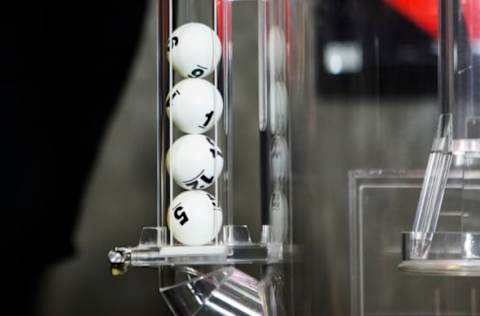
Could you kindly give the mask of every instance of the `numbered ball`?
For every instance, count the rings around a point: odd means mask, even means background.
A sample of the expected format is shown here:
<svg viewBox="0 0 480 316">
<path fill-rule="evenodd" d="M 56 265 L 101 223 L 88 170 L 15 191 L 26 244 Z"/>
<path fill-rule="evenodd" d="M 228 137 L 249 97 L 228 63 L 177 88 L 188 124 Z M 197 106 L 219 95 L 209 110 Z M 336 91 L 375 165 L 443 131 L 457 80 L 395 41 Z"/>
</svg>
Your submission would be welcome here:
<svg viewBox="0 0 480 316">
<path fill-rule="evenodd" d="M 189 23 L 181 26 L 175 30 L 169 40 L 168 57 L 174 68 L 181 76 L 192 78 L 202 78 L 212 73 L 220 61 L 221 55 L 221 45 L 220 40 L 215 32 L 209 27 L 200 23 Z"/>
<path fill-rule="evenodd" d="M 279 136 L 275 136 L 272 141 L 271 154 L 270 152 L 271 158 L 272 178 L 275 187 L 278 187 L 284 183 L 288 179 L 289 173 L 289 150 L 288 145 L 284 137 Z"/>
<path fill-rule="evenodd" d="M 286 58 L 286 40 L 283 32 L 281 28 L 274 26 L 270 29 L 268 43 L 269 46 L 268 51 L 268 57 L 270 66 L 270 70 L 272 71 L 275 76 L 280 76 L 285 68 Z"/>
<path fill-rule="evenodd" d="M 198 134 L 203 133 L 209 130 L 217 123 L 223 112 L 223 100 L 219 92 L 214 85 L 207 81 L 202 79 L 184 79 L 174 86 L 167 97 L 167 115 L 172 115 L 172 119 L 176 127 L 183 132 L 191 134 Z"/>
<path fill-rule="evenodd" d="M 202 135 L 185 135 L 175 141 L 167 153 L 166 160 L 166 166 L 169 173 L 177 184 L 184 189 L 203 189 L 208 187 L 214 183 L 221 173 L 223 166 L 223 156 L 221 151 L 215 144 L 213 140 L 206 136 Z"/>
<path fill-rule="evenodd" d="M 280 190 L 276 190 L 271 194 L 270 207 L 270 222 L 271 236 L 273 241 L 278 242 L 283 242 L 287 240 L 288 224 L 288 202 L 286 196 Z"/>
<path fill-rule="evenodd" d="M 283 82 L 277 81 L 271 83 L 270 88 L 270 116 L 271 120 L 270 129 L 272 134 L 277 135 L 284 135 L 286 134 L 288 119 L 288 97 L 286 85 Z"/>
<path fill-rule="evenodd" d="M 196 190 L 191 191 L 186 191 L 178 195 L 171 203 L 167 216 L 167 223 L 170 230 L 176 240 L 186 245 L 203 245 L 213 240 L 218 233 L 222 225 L 222 210 L 217 205 L 216 199 L 210 194 L 204 191 Z"/>
</svg>

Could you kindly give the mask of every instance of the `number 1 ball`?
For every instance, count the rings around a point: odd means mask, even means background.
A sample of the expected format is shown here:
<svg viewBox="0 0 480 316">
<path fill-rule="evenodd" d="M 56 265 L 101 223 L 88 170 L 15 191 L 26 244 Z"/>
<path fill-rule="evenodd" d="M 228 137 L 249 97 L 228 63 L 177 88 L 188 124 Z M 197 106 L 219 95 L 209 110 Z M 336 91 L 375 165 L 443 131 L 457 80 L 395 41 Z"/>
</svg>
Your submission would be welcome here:
<svg viewBox="0 0 480 316">
<path fill-rule="evenodd" d="M 217 34 L 209 26 L 199 23 L 188 23 L 179 27 L 173 32 L 169 40 L 168 53 L 168 57 L 177 73 L 184 77 L 195 78 L 202 78 L 207 76 L 212 73 L 220 61 L 221 55 L 221 43 Z"/>
<path fill-rule="evenodd" d="M 185 191 L 174 198 L 168 211 L 167 218 L 167 224 L 174 238 L 182 244 L 193 246 L 203 245 L 213 240 L 218 233 L 222 225 L 222 211 L 217 205 L 215 198 L 210 194 L 204 191 L 196 190 L 192 191 Z"/>
<path fill-rule="evenodd" d="M 223 100 L 221 95 L 214 85 L 203 79 L 184 79 L 175 85 L 167 98 L 167 114 L 172 117 L 173 122 L 178 129 L 185 133 L 192 134 L 198 134 L 206 132 L 211 129 L 221 116 L 223 111 Z"/>
</svg>

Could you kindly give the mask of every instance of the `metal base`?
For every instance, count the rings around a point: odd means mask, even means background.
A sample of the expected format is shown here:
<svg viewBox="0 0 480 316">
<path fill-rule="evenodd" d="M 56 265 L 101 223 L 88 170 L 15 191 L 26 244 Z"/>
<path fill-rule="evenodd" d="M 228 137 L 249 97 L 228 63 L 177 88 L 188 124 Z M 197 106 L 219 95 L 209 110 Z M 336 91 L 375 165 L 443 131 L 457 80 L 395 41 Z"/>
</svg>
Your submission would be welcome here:
<svg viewBox="0 0 480 316">
<path fill-rule="evenodd" d="M 459 276 L 480 277 L 480 260 L 467 260 L 411 260 L 403 261 L 398 267 L 399 270 L 403 272 L 436 276 Z"/>
<path fill-rule="evenodd" d="M 449 276 L 480 276 L 480 233 L 466 232 L 441 232 L 422 234 L 411 232 L 403 232 L 402 237 L 403 261 L 398 267 L 400 271 L 404 272 L 428 275 Z M 417 250 L 421 247 L 421 251 Z"/>
</svg>

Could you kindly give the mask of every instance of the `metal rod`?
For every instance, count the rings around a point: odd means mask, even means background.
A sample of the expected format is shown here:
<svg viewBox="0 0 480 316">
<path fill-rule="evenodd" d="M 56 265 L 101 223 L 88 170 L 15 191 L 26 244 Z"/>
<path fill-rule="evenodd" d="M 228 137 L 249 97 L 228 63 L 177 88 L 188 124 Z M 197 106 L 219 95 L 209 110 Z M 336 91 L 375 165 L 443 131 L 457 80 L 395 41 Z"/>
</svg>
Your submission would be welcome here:
<svg viewBox="0 0 480 316">
<path fill-rule="evenodd" d="M 438 64 L 439 78 L 438 87 L 442 114 L 451 113 L 455 102 L 455 31 L 454 33 L 456 5 L 457 0 L 439 0 L 439 62 Z"/>
</svg>

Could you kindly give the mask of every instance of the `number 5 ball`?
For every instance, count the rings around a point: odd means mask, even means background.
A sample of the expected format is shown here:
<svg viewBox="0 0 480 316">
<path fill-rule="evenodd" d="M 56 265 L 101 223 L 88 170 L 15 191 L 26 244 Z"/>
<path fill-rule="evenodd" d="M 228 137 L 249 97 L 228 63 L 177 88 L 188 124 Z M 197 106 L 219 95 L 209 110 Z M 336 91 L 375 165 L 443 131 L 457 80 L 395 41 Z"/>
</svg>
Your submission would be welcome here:
<svg viewBox="0 0 480 316">
<path fill-rule="evenodd" d="M 209 27 L 200 23 L 188 23 L 179 27 L 173 32 L 169 40 L 168 57 L 174 68 L 181 76 L 192 78 L 201 78 L 207 76 L 212 73 L 220 61 L 221 55 L 221 42 L 216 33 Z"/>
<path fill-rule="evenodd" d="M 203 245 L 213 240 L 218 233 L 222 225 L 222 211 L 217 205 L 215 198 L 210 194 L 204 191 L 196 190 L 192 191 L 186 191 L 178 195 L 172 202 L 167 214 L 167 224 L 174 238 L 183 244 L 192 246 Z"/>
<path fill-rule="evenodd" d="M 166 160 L 166 167 L 168 172 L 179 186 L 185 189 L 203 189 L 208 187 L 214 183 L 221 173 L 223 166 L 223 157 L 220 150 L 211 139 L 203 135 L 192 135 L 184 135 L 175 141 L 167 153 Z"/>
<path fill-rule="evenodd" d="M 176 84 L 170 92 L 167 98 L 167 114 L 172 117 L 174 123 L 178 129 L 185 133 L 192 134 L 198 134 L 203 133 L 211 129 L 218 121 L 223 111 L 223 100 L 219 92 L 214 85 L 203 79 L 185 79 Z"/>
</svg>

